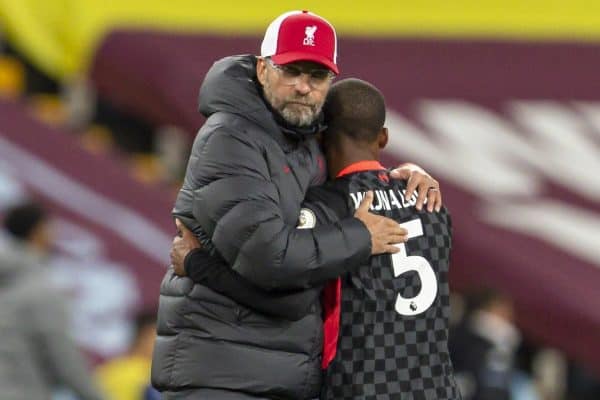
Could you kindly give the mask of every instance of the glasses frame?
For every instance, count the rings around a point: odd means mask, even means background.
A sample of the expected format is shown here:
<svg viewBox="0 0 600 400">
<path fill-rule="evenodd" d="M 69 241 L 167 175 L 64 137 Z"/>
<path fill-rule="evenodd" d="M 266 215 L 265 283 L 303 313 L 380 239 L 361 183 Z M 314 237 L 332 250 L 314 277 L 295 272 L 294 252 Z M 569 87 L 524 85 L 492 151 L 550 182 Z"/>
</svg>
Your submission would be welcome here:
<svg viewBox="0 0 600 400">
<path fill-rule="evenodd" d="M 287 73 L 284 66 L 277 64 L 269 57 L 264 57 L 265 61 L 275 70 L 277 71 L 282 81 L 282 84 L 286 86 L 294 86 L 298 84 L 304 75 L 308 76 L 308 82 L 309 86 L 313 89 L 322 89 L 326 84 L 331 82 L 336 76 L 336 74 L 330 70 L 326 68 L 318 69 L 313 70 L 320 70 L 327 71 L 327 74 L 325 78 L 314 77 L 309 70 L 308 72 L 298 68 L 300 74 L 296 76 L 285 76 L 286 72 Z"/>
</svg>

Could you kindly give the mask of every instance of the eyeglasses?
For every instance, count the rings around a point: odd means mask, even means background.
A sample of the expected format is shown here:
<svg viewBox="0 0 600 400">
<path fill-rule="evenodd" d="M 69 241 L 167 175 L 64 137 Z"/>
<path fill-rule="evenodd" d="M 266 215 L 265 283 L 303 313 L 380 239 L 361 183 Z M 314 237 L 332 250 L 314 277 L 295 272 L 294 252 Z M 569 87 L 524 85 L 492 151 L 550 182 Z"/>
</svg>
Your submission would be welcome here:
<svg viewBox="0 0 600 400">
<path fill-rule="evenodd" d="M 325 68 L 302 68 L 296 65 L 292 65 L 288 64 L 284 65 L 275 64 L 270 58 L 265 58 L 269 65 L 278 72 L 281 79 L 282 84 L 289 86 L 294 86 L 300 82 L 302 75 L 308 75 L 308 84 L 314 89 L 320 89 L 327 85 L 335 76 L 333 72 Z"/>
</svg>

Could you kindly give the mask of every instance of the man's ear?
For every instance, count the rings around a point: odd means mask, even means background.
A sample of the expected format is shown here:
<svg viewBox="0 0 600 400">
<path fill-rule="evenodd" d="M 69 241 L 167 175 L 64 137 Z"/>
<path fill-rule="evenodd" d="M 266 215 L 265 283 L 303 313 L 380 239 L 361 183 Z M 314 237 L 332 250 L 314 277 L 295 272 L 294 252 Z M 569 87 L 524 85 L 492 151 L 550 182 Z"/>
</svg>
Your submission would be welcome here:
<svg viewBox="0 0 600 400">
<path fill-rule="evenodd" d="M 387 145 L 388 141 L 388 129 L 385 127 L 383 127 L 378 135 L 378 144 L 380 149 L 382 149 Z"/>
<path fill-rule="evenodd" d="M 257 57 L 256 72 L 258 81 L 259 81 L 261 85 L 264 85 L 266 81 L 267 70 L 266 61 L 263 57 Z"/>
</svg>

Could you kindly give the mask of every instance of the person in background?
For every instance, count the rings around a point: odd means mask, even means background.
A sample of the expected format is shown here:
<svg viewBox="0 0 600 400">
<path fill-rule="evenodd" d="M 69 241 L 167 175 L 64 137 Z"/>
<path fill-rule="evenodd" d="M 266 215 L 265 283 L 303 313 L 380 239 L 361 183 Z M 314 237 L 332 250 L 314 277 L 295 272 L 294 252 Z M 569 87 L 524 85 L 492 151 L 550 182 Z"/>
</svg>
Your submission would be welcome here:
<svg viewBox="0 0 600 400">
<path fill-rule="evenodd" d="M 569 392 L 566 397 L 569 400 L 595 400 L 600 399 L 600 377 L 596 376 L 585 368 L 583 366 L 570 362 L 568 369 L 568 377 L 567 375 Z"/>
<path fill-rule="evenodd" d="M 9 209 L 5 215 L 4 222 L 7 238 L 0 247 L 0 397 L 4 400 L 42 400 L 51 398 L 56 389 L 62 388 L 70 391 L 81 400 L 98 400 L 104 398 L 94 384 L 84 359 L 70 336 L 65 302 L 44 275 L 45 258 L 51 248 L 52 238 L 49 216 L 40 205 L 33 203 L 24 203 Z"/>
<path fill-rule="evenodd" d="M 141 312 L 136 318 L 133 339 L 129 350 L 126 355 L 108 361 L 96 369 L 96 374 L 99 383 L 111 400 L 141 400 L 150 396 L 153 389 L 149 385 L 152 354 L 156 332 L 156 312 Z"/>
<path fill-rule="evenodd" d="M 514 306 L 511 299 L 502 293 L 492 289 L 485 289 L 469 295 L 467 300 L 469 311 L 464 320 L 450 335 L 450 349 L 456 373 L 456 377 L 465 400 L 501 400 L 534 399 L 538 398 L 529 377 L 518 369 L 516 363 L 517 352 L 521 341 L 521 335 L 515 324 Z"/>
</svg>

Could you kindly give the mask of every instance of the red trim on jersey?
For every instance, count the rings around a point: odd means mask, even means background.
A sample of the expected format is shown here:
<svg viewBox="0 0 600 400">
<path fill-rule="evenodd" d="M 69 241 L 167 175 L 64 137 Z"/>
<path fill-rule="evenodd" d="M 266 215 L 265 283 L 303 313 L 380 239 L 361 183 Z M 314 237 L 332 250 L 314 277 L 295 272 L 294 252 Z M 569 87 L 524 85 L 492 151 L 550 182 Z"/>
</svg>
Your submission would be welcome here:
<svg viewBox="0 0 600 400">
<path fill-rule="evenodd" d="M 339 334 L 341 307 L 341 279 L 337 278 L 326 285 L 323 291 L 322 298 L 324 317 L 324 322 L 323 327 L 324 333 L 322 363 L 322 369 L 326 369 L 330 362 L 335 358 Z M 386 170 L 377 160 L 364 160 L 349 165 L 344 168 L 338 173 L 337 178 L 353 173 L 358 172 L 377 170 Z"/>
<path fill-rule="evenodd" d="M 337 347 L 339 333 L 341 306 L 341 279 L 338 278 L 329 282 L 325 287 L 322 294 L 322 300 L 324 320 L 323 325 L 324 336 L 323 339 L 322 369 L 326 369 L 335 356 Z"/>
<path fill-rule="evenodd" d="M 386 170 L 378 161 L 374 160 L 363 160 L 365 161 L 360 161 L 349 165 L 344 168 L 338 173 L 336 177 L 338 178 L 352 173 L 359 172 L 377 170 Z"/>
</svg>

